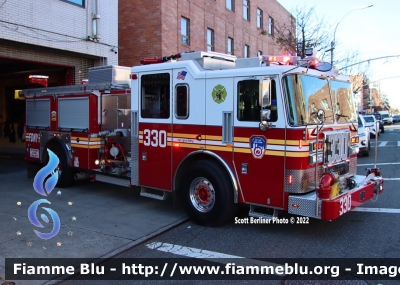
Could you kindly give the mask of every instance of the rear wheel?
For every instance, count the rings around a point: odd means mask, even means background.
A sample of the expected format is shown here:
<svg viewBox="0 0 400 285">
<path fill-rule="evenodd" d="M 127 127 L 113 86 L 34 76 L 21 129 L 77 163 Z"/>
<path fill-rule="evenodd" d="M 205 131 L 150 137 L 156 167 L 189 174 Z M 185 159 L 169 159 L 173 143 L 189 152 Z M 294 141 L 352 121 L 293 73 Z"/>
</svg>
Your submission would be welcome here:
<svg viewBox="0 0 400 285">
<path fill-rule="evenodd" d="M 69 164 L 65 153 L 60 145 L 56 144 L 48 146 L 50 147 L 47 148 L 52 151 L 58 158 L 59 159 L 59 163 L 58 168 L 60 173 L 56 186 L 62 188 L 67 187 L 72 185 L 74 180 L 73 177 L 73 172 Z M 49 158 L 46 151 L 46 159 L 47 157 L 46 164 L 47 164 Z"/>
<path fill-rule="evenodd" d="M 225 170 L 216 163 L 210 160 L 202 160 L 194 163 L 189 167 L 185 173 L 181 191 L 183 206 L 187 214 L 191 218 L 197 223 L 208 226 L 216 226 L 224 223 L 232 219 L 237 212 L 238 205 L 234 203 L 233 186 Z"/>
</svg>

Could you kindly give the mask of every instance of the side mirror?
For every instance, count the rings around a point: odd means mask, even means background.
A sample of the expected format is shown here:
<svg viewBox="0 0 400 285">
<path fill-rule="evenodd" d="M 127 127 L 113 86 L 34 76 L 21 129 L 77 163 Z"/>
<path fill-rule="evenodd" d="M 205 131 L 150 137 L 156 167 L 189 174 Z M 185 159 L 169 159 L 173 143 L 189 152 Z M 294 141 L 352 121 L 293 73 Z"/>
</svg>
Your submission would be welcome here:
<svg viewBox="0 0 400 285">
<path fill-rule="evenodd" d="M 271 86 L 271 80 L 269 79 L 264 79 L 260 80 L 260 91 L 259 100 L 261 109 L 265 109 L 263 108 L 268 107 L 271 105 L 271 94 L 270 90 Z"/>
<path fill-rule="evenodd" d="M 316 65 L 315 69 L 322 72 L 326 72 L 331 70 L 332 69 L 332 65 L 330 63 L 326 62 L 320 62 L 317 64 Z"/>
<path fill-rule="evenodd" d="M 259 129 L 262 131 L 266 131 L 268 128 L 268 122 L 270 119 L 271 114 L 271 110 L 265 109 L 267 110 L 261 110 L 260 113 L 261 121 L 259 125 Z"/>
<path fill-rule="evenodd" d="M 317 118 L 322 122 L 326 121 L 325 120 L 325 113 L 323 109 L 319 109 L 317 112 Z"/>
<path fill-rule="evenodd" d="M 265 131 L 268 127 L 268 120 L 270 120 L 271 112 L 272 111 L 264 108 L 266 108 L 271 106 L 271 81 L 268 77 L 268 79 L 264 79 L 260 80 L 260 84 L 259 91 L 260 89 L 259 99 L 261 111 L 260 112 L 260 122 L 259 127 L 261 131 Z"/>
</svg>

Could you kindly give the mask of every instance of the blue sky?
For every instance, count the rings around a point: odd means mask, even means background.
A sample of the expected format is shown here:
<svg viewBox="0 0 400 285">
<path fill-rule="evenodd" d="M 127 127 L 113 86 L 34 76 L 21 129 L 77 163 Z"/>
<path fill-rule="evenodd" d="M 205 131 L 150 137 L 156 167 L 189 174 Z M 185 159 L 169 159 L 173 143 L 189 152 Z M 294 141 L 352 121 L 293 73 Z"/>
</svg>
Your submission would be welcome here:
<svg viewBox="0 0 400 285">
<path fill-rule="evenodd" d="M 317 13 L 326 20 L 331 28 L 333 41 L 334 31 L 337 24 L 336 37 L 337 47 L 336 45 L 335 55 L 347 54 L 353 51 L 358 51 L 359 55 L 359 61 L 388 56 L 397 56 L 370 61 L 369 73 L 371 81 L 380 80 L 381 93 L 387 94 L 392 107 L 400 108 L 400 0 L 338 0 L 332 1 L 310 0 L 277 0 L 282 6 L 290 12 L 293 12 L 295 7 L 314 7 Z M 374 5 L 369 8 L 348 12 L 355 9 L 369 5 Z"/>
</svg>

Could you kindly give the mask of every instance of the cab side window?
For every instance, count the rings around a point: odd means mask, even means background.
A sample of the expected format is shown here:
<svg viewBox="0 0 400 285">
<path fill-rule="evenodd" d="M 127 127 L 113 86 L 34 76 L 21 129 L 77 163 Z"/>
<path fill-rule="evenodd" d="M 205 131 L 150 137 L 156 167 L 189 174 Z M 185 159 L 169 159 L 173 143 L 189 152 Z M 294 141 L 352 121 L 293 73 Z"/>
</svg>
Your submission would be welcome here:
<svg viewBox="0 0 400 285">
<path fill-rule="evenodd" d="M 181 119 L 187 119 L 189 116 L 189 89 L 188 85 L 184 84 L 180 84 L 176 86 L 175 93 L 176 98 L 175 101 L 176 102 L 175 113 L 176 118 Z"/>
<path fill-rule="evenodd" d="M 141 118 L 157 118 L 166 119 L 170 117 L 170 73 L 160 73 L 158 74 L 150 74 L 141 76 Z"/>
<path fill-rule="evenodd" d="M 260 82 L 257 80 L 245 80 L 238 82 L 238 95 L 237 118 L 240 121 L 251 121 L 260 122 L 260 112 L 261 110 L 259 102 L 259 94 Z M 274 122 L 278 120 L 277 111 L 276 84 L 275 80 L 271 80 L 271 106 L 266 109 L 271 109 L 271 122 Z"/>
</svg>

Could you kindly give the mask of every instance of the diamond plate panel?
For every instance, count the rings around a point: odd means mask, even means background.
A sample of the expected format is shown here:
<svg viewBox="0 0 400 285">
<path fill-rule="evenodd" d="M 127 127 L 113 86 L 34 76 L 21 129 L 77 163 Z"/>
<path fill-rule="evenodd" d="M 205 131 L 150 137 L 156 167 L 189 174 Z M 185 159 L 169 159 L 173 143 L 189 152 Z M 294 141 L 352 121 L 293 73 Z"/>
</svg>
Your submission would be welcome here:
<svg viewBox="0 0 400 285">
<path fill-rule="evenodd" d="M 315 173 L 315 168 L 309 168 L 311 169 L 299 170 L 292 170 L 286 169 L 285 172 L 285 177 L 288 177 L 289 175 L 293 175 L 293 183 L 291 184 L 288 183 L 287 179 L 285 179 L 285 192 L 292 193 L 306 193 L 314 190 L 315 188 L 315 178 L 314 171 Z M 317 169 L 318 173 L 317 177 L 320 178 L 323 172 L 322 167 L 318 167 Z"/>
<path fill-rule="evenodd" d="M 311 217 L 321 219 L 321 202 L 320 200 L 316 201 L 316 196 L 315 192 L 299 196 L 291 195 L 289 196 L 288 205 L 288 213 L 303 216 Z M 318 215 L 316 212 L 316 208 L 318 202 Z M 298 207 L 294 207 L 293 205 L 298 205 Z"/>
<path fill-rule="evenodd" d="M 357 169 L 357 157 L 353 157 L 355 158 L 350 158 L 349 169 L 349 174 L 352 175 L 356 175 Z"/>
<path fill-rule="evenodd" d="M 126 187 L 130 187 L 130 181 L 126 179 L 122 179 L 114 177 L 102 175 L 100 174 L 96 174 L 96 181 L 98 181 L 108 183 L 115 185 L 118 185 Z"/>
</svg>

